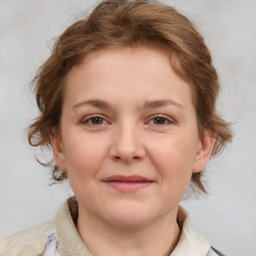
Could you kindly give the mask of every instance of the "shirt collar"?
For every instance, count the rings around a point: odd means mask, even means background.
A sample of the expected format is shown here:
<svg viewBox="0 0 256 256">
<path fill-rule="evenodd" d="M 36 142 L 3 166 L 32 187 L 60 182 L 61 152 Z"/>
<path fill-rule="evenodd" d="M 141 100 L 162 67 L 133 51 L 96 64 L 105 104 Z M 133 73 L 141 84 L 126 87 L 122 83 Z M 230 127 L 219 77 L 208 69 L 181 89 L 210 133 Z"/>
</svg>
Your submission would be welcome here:
<svg viewBox="0 0 256 256">
<path fill-rule="evenodd" d="M 56 234 L 58 242 L 58 250 L 62 256 L 70 255 L 93 256 L 87 249 L 80 237 L 78 233 L 75 225 L 78 215 L 78 211 L 77 202 L 75 198 L 71 197 L 62 206 L 56 214 L 54 220 L 56 227 Z M 209 242 L 202 236 L 196 232 L 192 229 L 190 216 L 188 214 L 181 206 L 179 206 L 177 218 L 177 221 L 182 230 L 178 243 L 173 251 L 170 256 L 182 256 L 186 255 L 193 256 L 206 256 L 210 246 Z"/>
<path fill-rule="evenodd" d="M 182 230 L 181 235 L 177 244 L 174 250 L 171 254 L 171 256 L 182 256 L 186 255 L 195 256 L 206 256 L 210 247 L 209 243 L 204 237 L 193 230 L 191 224 L 191 220 L 189 215 L 185 210 L 185 209 L 180 206 L 179 207 L 178 212 L 177 221 Z"/>
</svg>

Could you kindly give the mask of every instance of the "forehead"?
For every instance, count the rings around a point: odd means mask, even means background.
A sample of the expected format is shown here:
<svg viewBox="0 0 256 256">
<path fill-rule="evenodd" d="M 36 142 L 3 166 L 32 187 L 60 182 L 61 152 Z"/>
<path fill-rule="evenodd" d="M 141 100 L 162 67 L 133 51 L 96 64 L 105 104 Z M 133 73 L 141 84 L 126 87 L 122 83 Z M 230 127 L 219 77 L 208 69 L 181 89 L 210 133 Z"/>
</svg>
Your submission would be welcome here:
<svg viewBox="0 0 256 256">
<path fill-rule="evenodd" d="M 118 97 L 121 100 L 127 100 L 128 93 L 132 93 L 133 98 L 139 99 L 144 97 L 153 98 L 168 96 L 177 97 L 181 100 L 185 96 L 191 97 L 190 88 L 186 82 L 179 78 L 173 70 L 169 55 L 164 51 L 158 49 L 144 48 L 125 48 L 101 50 L 91 53 L 85 57 L 80 64 L 72 68 L 68 75 L 66 86 L 66 95 L 74 101 L 87 97 L 94 97 L 97 93 L 103 97 L 109 96 L 108 101 Z"/>
<path fill-rule="evenodd" d="M 152 70 L 156 70 L 157 65 L 162 64 L 160 65 L 165 65 L 166 68 L 171 68 L 171 72 L 172 70 L 171 63 L 169 55 L 165 50 L 159 48 L 147 47 L 130 47 L 110 48 L 98 50 L 90 53 L 83 58 L 81 62 L 80 62 L 75 66 L 71 69 L 70 73 L 75 72 L 82 68 L 93 69 L 98 69 L 98 71 L 103 71 L 106 69 L 110 69 L 114 66 L 130 67 L 131 70 L 135 65 L 141 68 L 136 71 L 140 72 L 147 62 L 147 68 L 151 68 Z M 137 70 L 133 69 L 132 71 L 134 72 Z M 105 65 L 110 64 L 112 65 Z"/>
</svg>

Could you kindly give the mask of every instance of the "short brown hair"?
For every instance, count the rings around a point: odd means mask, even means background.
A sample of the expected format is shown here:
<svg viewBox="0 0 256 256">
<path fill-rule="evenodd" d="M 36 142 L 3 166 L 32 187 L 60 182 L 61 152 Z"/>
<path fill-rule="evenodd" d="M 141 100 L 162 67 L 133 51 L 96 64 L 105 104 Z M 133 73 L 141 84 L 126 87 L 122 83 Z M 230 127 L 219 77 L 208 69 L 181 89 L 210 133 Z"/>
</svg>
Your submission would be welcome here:
<svg viewBox="0 0 256 256">
<path fill-rule="evenodd" d="M 107 0 L 101 2 L 88 17 L 80 20 L 68 27 L 55 43 L 51 55 L 39 69 L 33 81 L 35 87 L 37 104 L 41 113 L 28 128 L 28 139 L 31 146 L 51 147 L 48 132 L 54 127 L 59 129 L 63 102 L 65 80 L 72 67 L 80 63 L 86 55 L 97 50 L 104 49 L 126 47 L 155 47 L 163 50 L 169 55 L 175 73 L 191 86 L 198 125 L 199 135 L 203 137 L 205 129 L 212 131 L 217 135 L 212 156 L 220 152 L 227 142 L 231 141 L 232 135 L 230 124 L 225 121 L 216 113 L 216 100 L 220 87 L 216 71 L 212 64 L 212 59 L 204 40 L 189 20 L 170 6 L 146 0 Z M 191 181 L 199 191 L 206 192 L 201 172 L 192 175 Z M 52 161 L 46 165 L 53 167 L 53 180 L 59 181 L 67 177 Z"/>
</svg>

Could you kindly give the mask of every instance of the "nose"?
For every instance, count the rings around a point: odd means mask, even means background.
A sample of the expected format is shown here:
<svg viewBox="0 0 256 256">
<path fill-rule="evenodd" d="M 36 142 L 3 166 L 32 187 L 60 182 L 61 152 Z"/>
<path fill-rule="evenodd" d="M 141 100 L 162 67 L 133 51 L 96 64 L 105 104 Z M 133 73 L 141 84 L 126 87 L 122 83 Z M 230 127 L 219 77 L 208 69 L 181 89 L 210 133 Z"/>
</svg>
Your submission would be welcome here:
<svg viewBox="0 0 256 256">
<path fill-rule="evenodd" d="M 143 142 L 142 134 L 140 132 L 139 128 L 134 125 L 120 125 L 120 127 L 116 127 L 115 132 L 114 131 L 110 150 L 110 155 L 112 159 L 122 161 L 127 163 L 138 160 L 143 159 L 145 155 L 145 148 Z"/>
</svg>

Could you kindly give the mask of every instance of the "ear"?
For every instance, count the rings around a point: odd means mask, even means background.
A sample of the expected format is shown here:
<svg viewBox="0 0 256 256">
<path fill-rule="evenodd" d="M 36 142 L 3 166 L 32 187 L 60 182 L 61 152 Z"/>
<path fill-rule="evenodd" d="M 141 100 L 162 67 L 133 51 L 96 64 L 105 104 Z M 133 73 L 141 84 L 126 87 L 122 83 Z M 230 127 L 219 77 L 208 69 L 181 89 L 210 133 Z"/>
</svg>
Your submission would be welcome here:
<svg viewBox="0 0 256 256">
<path fill-rule="evenodd" d="M 52 129 L 48 134 L 50 139 L 55 161 L 63 173 L 67 172 L 65 154 L 63 150 L 63 144 L 60 132 L 59 133 L 56 129 Z"/>
<path fill-rule="evenodd" d="M 193 173 L 197 173 L 202 171 L 205 169 L 206 165 L 210 158 L 216 138 L 216 133 L 205 129 L 203 138 L 200 140 L 199 144 L 199 148 L 195 158 L 194 164 Z"/>
</svg>

